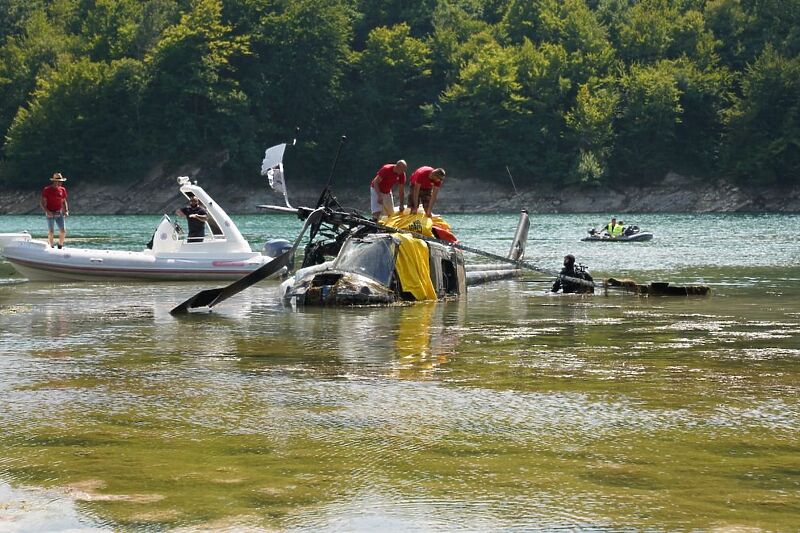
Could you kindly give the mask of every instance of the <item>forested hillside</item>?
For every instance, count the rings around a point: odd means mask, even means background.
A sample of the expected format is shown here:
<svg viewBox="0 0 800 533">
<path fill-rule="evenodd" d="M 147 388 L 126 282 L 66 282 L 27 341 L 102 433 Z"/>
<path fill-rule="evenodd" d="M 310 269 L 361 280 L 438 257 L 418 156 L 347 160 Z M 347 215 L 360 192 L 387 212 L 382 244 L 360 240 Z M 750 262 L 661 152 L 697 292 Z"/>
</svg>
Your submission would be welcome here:
<svg viewBox="0 0 800 533">
<path fill-rule="evenodd" d="M 1 0 L 0 5 L 0 129 L 3 133 L 0 179 L 6 186 L 40 185 L 54 170 L 85 181 L 121 181 L 139 178 L 156 164 L 171 165 L 208 158 L 224 160 L 222 179 L 256 175 L 265 146 L 292 138 L 296 125 L 302 129 L 297 149 L 291 155 L 293 173 L 310 177 L 326 177 L 341 134 L 349 136 L 337 180 L 365 184 L 379 165 L 404 156 L 412 166 L 426 164 L 446 167 L 451 175 L 507 181 L 506 165 L 519 186 L 543 184 L 654 182 L 670 170 L 704 180 L 722 176 L 767 186 L 800 184 L 800 0 Z"/>
</svg>

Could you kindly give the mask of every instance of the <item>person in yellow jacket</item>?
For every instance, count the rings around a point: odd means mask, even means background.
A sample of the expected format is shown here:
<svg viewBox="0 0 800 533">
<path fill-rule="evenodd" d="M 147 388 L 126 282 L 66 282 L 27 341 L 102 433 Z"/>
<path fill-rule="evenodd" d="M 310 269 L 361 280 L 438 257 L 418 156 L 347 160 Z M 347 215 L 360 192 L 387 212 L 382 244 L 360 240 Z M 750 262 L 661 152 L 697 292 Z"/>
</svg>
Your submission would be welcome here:
<svg viewBox="0 0 800 533">
<path fill-rule="evenodd" d="M 625 229 L 624 223 L 621 219 L 618 224 L 614 227 L 612 233 L 611 232 L 612 237 L 617 238 L 623 236 L 624 232 L 624 227 Z"/>
<path fill-rule="evenodd" d="M 615 236 L 615 231 L 617 234 L 621 233 L 621 229 L 617 230 L 617 228 L 622 226 L 617 224 L 617 219 L 614 217 L 612 217 L 610 223 L 608 223 L 605 229 L 609 236 Z"/>
</svg>

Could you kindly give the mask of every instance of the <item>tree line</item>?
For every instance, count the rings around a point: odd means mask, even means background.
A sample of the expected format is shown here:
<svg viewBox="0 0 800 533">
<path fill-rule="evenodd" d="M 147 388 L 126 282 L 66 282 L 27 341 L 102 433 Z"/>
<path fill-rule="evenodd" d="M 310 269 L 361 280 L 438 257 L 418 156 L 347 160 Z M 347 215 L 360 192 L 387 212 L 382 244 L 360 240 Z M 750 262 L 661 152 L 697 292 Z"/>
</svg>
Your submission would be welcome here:
<svg viewBox="0 0 800 533">
<path fill-rule="evenodd" d="M 85 181 L 120 182 L 141 177 L 159 164 L 165 170 L 188 161 L 223 160 L 220 179 L 252 179 L 267 145 L 290 139 L 299 125 L 301 142 L 289 156 L 294 174 L 324 179 L 342 133 L 349 138 L 337 171 L 337 181 L 364 184 L 381 164 L 403 157 L 411 164 L 447 167 L 449 175 L 505 182 L 507 166 L 518 184 L 649 184 L 673 171 L 702 180 L 724 177 L 762 186 L 799 184 L 800 176 L 800 0 L 6 0 L 0 4 L 0 182 L 10 186 L 38 185 L 56 170 Z"/>
</svg>

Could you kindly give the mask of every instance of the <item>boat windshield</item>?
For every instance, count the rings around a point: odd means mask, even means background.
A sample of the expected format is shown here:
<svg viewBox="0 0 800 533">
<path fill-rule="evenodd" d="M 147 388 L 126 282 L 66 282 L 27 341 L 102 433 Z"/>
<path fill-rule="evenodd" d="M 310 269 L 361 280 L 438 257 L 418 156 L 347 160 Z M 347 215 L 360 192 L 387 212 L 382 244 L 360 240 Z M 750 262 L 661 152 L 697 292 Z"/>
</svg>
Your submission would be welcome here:
<svg viewBox="0 0 800 533">
<path fill-rule="evenodd" d="M 351 272 L 367 276 L 385 285 L 389 285 L 394 267 L 395 251 L 396 247 L 392 238 L 385 238 L 376 240 L 349 239 L 341 249 L 332 267 L 337 270 Z"/>
</svg>

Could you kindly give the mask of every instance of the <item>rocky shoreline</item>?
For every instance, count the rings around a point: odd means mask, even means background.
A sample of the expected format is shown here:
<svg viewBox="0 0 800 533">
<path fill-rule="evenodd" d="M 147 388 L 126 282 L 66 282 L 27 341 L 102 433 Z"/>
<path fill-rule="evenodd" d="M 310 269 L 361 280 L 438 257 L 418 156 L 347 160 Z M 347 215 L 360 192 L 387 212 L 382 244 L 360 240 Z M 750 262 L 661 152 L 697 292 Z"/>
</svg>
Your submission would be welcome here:
<svg viewBox="0 0 800 533">
<path fill-rule="evenodd" d="M 611 187 L 570 187 L 557 189 L 545 187 L 514 192 L 512 188 L 468 179 L 450 180 L 443 189 L 436 208 L 442 213 L 478 213 L 511 212 L 525 208 L 532 213 L 578 213 L 735 212 L 800 212 L 800 187 L 789 189 L 746 188 L 721 180 L 700 184 L 693 180 L 671 173 L 655 186 L 619 189 Z M 257 213 L 259 204 L 283 204 L 283 199 L 268 188 L 264 180 L 254 180 L 250 185 L 222 183 L 209 177 L 203 179 L 201 169 L 186 167 L 168 176 L 158 171 L 133 184 L 85 184 L 76 180 L 67 182 L 71 214 L 154 214 L 171 213 L 185 203 L 178 193 L 174 175 L 200 176 L 197 181 L 231 214 Z M 40 212 L 38 205 L 40 191 L 39 187 L 35 190 L 11 189 L 0 190 L 0 214 L 35 214 Z M 319 195 L 317 186 L 297 186 L 301 179 L 288 183 L 292 205 L 314 205 Z M 368 187 L 358 189 L 334 188 L 334 193 L 343 205 L 368 209 Z"/>
</svg>

